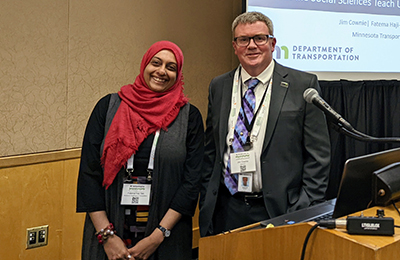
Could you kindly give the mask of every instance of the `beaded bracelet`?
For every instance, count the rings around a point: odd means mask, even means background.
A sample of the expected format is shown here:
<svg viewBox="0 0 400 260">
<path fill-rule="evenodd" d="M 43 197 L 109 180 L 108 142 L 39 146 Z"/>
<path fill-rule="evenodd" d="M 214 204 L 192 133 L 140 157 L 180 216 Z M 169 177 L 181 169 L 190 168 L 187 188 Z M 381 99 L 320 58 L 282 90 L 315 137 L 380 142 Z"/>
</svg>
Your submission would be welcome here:
<svg viewBox="0 0 400 260">
<path fill-rule="evenodd" d="M 110 223 L 105 229 L 101 229 L 101 230 L 95 233 L 95 235 L 97 238 L 99 243 L 101 244 L 105 243 L 107 239 L 111 236 L 112 236 L 117 233 L 116 232 L 112 223 Z"/>
</svg>

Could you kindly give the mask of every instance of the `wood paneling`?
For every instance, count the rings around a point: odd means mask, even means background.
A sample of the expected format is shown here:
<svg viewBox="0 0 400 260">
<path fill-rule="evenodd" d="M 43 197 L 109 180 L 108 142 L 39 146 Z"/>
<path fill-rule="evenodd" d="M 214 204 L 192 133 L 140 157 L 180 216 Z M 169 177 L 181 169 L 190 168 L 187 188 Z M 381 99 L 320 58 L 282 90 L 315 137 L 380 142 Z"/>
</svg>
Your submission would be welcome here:
<svg viewBox="0 0 400 260">
<path fill-rule="evenodd" d="M 83 228 L 84 221 L 85 217 L 84 213 L 75 213 L 76 205 L 76 194 L 77 182 L 79 167 L 79 159 L 74 159 L 72 160 L 65 161 L 64 166 L 64 180 L 63 209 L 62 216 L 64 220 L 62 226 L 63 234 L 63 238 L 61 248 L 61 259 L 67 260 L 80 259 L 82 242 Z"/>
<path fill-rule="evenodd" d="M 38 164 L 0 169 L 0 206 L 0 243 L 2 259 L 61 259 L 60 250 L 62 242 L 63 220 L 63 214 L 64 178 L 63 176 L 64 164 L 63 160 L 58 162 L 42 163 Z M 32 227 L 40 226 L 43 225 L 49 225 L 49 234 L 48 245 L 43 247 L 26 250 L 26 229 Z"/>
<path fill-rule="evenodd" d="M 80 259 L 84 220 L 85 214 L 76 212 L 76 191 L 80 157 L 80 149 L 73 149 L 64 151 L 44 153 L 31 155 L 0 158 L 0 215 L 0 259 L 10 260 L 21 259 L 40 260 L 49 259 L 75 260 Z M 48 245 L 31 249 L 26 249 L 26 228 L 49 225 Z M 198 208 L 193 219 L 193 246 L 198 247 L 199 236 L 198 223 Z"/>
<path fill-rule="evenodd" d="M 46 153 L 34 155 L 19 156 L 4 158 L 0 158 L 0 212 L 0 245 L 1 259 L 11 260 L 18 259 L 69 259 L 73 260 L 80 259 L 83 219 L 84 215 L 75 213 L 76 187 L 78 173 L 80 149 Z M 26 229 L 49 224 L 48 245 L 31 249 L 26 249 Z"/>
</svg>

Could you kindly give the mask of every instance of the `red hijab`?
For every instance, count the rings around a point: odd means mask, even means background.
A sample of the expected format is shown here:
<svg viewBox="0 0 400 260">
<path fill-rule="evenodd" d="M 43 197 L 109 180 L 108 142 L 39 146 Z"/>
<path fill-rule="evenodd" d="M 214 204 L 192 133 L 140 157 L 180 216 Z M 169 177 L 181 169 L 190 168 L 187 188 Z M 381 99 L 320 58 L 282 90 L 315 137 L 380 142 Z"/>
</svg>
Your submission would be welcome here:
<svg viewBox="0 0 400 260">
<path fill-rule="evenodd" d="M 159 129 L 167 130 L 167 128 L 177 116 L 181 107 L 185 105 L 188 101 L 183 92 L 183 77 L 182 73 L 183 59 L 183 54 L 179 47 L 173 43 L 168 41 L 161 41 L 153 44 L 144 55 L 141 64 L 140 73 L 136 78 L 133 84 L 123 86 L 118 93 L 121 99 L 121 103 L 114 117 L 105 139 L 103 154 L 101 161 L 104 171 L 103 186 L 109 187 L 112 183 L 120 169 L 125 166 L 128 159 L 137 152 L 139 146 L 147 136 Z M 155 92 L 149 89 L 144 79 L 144 70 L 154 56 L 162 50 L 170 50 L 175 56 L 177 63 L 177 73 L 176 82 L 166 92 Z"/>
</svg>

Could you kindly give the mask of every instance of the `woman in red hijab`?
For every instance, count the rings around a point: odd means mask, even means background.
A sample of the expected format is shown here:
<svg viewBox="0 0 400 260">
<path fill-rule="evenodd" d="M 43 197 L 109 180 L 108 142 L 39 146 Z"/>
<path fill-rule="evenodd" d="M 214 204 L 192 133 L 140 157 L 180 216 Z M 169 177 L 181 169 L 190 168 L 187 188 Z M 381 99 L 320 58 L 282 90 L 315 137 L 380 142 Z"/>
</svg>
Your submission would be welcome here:
<svg viewBox="0 0 400 260">
<path fill-rule="evenodd" d="M 191 259 L 192 225 L 191 221 L 196 207 L 201 175 L 200 171 L 203 155 L 203 125 L 201 115 L 198 109 L 189 103 L 183 92 L 183 77 L 182 73 L 183 55 L 178 46 L 169 41 L 160 41 L 152 45 L 144 55 L 141 63 L 140 72 L 133 84 L 123 86 L 118 93 L 105 96 L 96 105 L 88 122 L 83 142 L 77 193 L 77 212 L 87 212 L 83 238 L 82 259 L 175 259 Z"/>
</svg>

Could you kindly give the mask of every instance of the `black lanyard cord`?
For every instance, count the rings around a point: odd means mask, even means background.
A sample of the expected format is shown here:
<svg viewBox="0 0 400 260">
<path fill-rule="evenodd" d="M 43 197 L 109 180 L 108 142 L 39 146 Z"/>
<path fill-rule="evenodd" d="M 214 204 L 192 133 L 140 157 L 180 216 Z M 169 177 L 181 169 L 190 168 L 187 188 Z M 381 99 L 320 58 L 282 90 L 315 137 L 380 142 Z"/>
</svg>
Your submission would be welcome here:
<svg viewBox="0 0 400 260">
<path fill-rule="evenodd" d="M 254 114 L 253 118 L 251 123 L 248 122 L 248 119 L 245 112 L 244 111 L 243 107 L 244 107 L 242 94 L 243 92 L 242 88 L 243 86 L 242 81 L 240 81 L 241 83 L 240 98 L 241 96 L 241 107 L 243 111 L 244 119 L 244 124 L 246 128 L 249 133 L 251 132 L 255 122 L 257 115 L 260 110 L 261 105 L 259 106 Z M 269 85 L 269 82 L 265 90 L 260 104 L 262 104 L 264 101 Z M 253 90 L 254 95 L 255 97 L 254 88 Z"/>
</svg>

